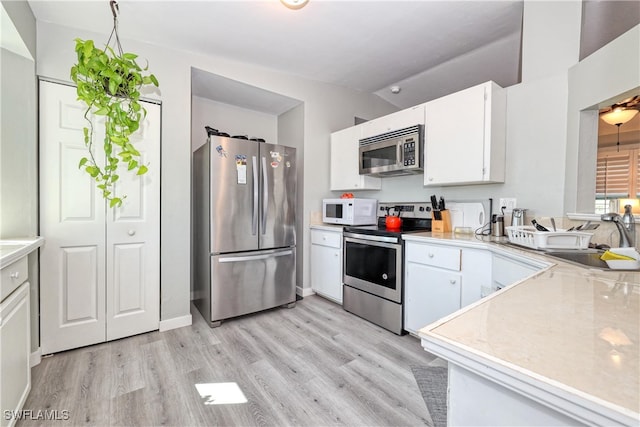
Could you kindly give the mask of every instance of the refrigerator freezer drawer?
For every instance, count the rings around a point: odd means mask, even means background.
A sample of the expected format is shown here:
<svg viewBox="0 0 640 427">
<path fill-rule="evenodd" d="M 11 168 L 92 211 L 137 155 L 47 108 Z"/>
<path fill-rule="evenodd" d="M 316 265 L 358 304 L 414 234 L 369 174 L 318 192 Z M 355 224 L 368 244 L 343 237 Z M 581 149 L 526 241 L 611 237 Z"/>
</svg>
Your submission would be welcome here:
<svg viewBox="0 0 640 427">
<path fill-rule="evenodd" d="M 214 322 L 275 307 L 296 301 L 295 288 L 295 278 L 296 258 L 295 247 L 282 249 L 219 255 L 211 256 L 211 291 L 210 298 L 211 322 Z"/>
</svg>

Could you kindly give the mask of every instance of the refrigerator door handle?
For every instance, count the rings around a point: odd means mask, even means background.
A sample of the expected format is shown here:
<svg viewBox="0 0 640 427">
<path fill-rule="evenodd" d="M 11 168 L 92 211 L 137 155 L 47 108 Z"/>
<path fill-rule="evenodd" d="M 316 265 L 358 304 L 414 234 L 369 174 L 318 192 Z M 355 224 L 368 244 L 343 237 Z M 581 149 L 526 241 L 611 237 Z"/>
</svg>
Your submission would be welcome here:
<svg viewBox="0 0 640 427">
<path fill-rule="evenodd" d="M 225 263 L 242 262 L 259 260 L 277 257 L 292 255 L 293 251 L 292 250 L 283 251 L 267 254 L 244 256 L 220 258 L 218 260 L 219 263 Z"/>
<path fill-rule="evenodd" d="M 262 162 L 263 192 L 262 220 L 261 230 L 263 235 L 266 234 L 266 228 L 268 208 L 269 192 L 268 187 L 269 189 L 268 181 L 267 166 L 266 157 L 262 156 Z"/>
<path fill-rule="evenodd" d="M 257 234 L 258 221 L 259 201 L 259 190 L 257 161 L 257 157 L 253 155 L 252 159 L 253 173 L 253 192 L 252 227 L 252 236 Z"/>
</svg>

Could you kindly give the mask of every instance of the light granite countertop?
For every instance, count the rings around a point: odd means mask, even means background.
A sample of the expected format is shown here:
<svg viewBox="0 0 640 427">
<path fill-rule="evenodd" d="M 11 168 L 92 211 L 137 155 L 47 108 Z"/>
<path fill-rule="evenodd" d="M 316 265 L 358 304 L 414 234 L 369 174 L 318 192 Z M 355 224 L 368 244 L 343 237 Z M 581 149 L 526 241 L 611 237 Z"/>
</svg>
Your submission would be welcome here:
<svg viewBox="0 0 640 427">
<path fill-rule="evenodd" d="M 37 236 L 35 237 L 16 238 L 14 239 L 0 240 L 0 268 L 3 268 L 43 245 L 45 239 Z"/>
<path fill-rule="evenodd" d="M 311 223 L 309 227 L 312 229 L 323 230 L 337 232 L 342 232 L 344 227 L 343 225 L 336 225 L 321 223 Z"/>
<path fill-rule="evenodd" d="M 639 425 L 640 414 L 640 271 L 604 271 L 576 266 L 532 251 L 494 243 L 490 238 L 465 235 L 421 233 L 402 236 L 407 240 L 485 248 L 495 252 L 510 253 L 551 264 L 539 274 L 503 289 L 449 316 L 422 328 L 419 332 L 425 348 L 449 354 L 454 362 L 469 366 L 479 363 L 529 386 L 541 388 L 560 400 L 564 399 L 583 406 L 590 405 L 623 424 Z"/>
</svg>

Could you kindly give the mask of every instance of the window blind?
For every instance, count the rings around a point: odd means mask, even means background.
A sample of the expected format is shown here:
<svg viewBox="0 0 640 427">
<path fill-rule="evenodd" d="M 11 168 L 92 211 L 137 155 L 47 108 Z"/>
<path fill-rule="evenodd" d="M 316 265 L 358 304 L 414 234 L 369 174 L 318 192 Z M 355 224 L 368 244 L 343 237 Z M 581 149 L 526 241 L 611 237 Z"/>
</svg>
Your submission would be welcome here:
<svg viewBox="0 0 640 427">
<path fill-rule="evenodd" d="M 618 153 L 608 153 L 599 155 L 597 161 L 596 184 L 596 199 L 626 198 L 630 197 L 630 182 L 633 176 L 631 173 L 631 158 L 632 150 Z M 636 162 L 640 162 L 640 156 L 634 156 Z"/>
</svg>

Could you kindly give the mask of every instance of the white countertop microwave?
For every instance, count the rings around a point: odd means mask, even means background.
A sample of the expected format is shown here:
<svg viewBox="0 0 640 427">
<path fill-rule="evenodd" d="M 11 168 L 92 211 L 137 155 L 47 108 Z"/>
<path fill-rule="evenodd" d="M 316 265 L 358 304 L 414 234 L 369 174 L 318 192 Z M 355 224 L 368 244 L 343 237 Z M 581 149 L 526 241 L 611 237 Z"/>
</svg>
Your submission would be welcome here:
<svg viewBox="0 0 640 427">
<path fill-rule="evenodd" d="M 330 224 L 355 225 L 375 225 L 377 222 L 377 199 L 351 198 L 338 198 L 336 199 L 323 199 L 323 222 Z"/>
</svg>

